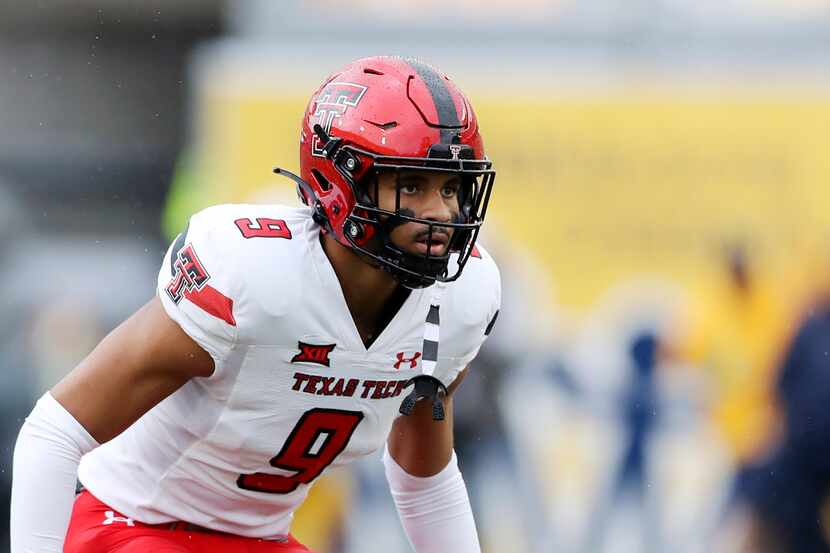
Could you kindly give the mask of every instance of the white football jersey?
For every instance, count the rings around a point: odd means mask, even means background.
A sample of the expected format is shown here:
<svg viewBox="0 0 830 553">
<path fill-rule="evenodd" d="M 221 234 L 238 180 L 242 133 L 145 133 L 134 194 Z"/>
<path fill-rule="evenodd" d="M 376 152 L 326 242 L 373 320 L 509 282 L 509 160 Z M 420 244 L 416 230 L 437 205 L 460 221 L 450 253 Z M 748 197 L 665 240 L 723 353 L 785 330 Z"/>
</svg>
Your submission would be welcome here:
<svg viewBox="0 0 830 553">
<path fill-rule="evenodd" d="M 220 205 L 198 213 L 168 251 L 158 278 L 158 295 L 168 314 L 215 359 L 215 371 L 211 377 L 193 379 L 142 417 L 124 433 L 85 456 L 78 471 L 81 482 L 98 499 L 131 518 L 152 524 L 179 520 L 247 537 L 276 538 L 288 533 L 293 511 L 302 503 L 312 482 L 329 467 L 342 465 L 382 448 L 406 391 L 405 382 L 420 373 L 425 321 L 432 297 L 431 288 L 413 291 L 389 324 L 367 349 L 353 322 L 334 271 L 320 244 L 319 231 L 308 208 L 253 205 Z M 448 385 L 474 357 L 494 321 L 500 303 L 500 281 L 496 264 L 483 248 L 479 248 L 458 281 L 445 285 L 440 306 L 440 349 L 435 375 Z"/>
</svg>

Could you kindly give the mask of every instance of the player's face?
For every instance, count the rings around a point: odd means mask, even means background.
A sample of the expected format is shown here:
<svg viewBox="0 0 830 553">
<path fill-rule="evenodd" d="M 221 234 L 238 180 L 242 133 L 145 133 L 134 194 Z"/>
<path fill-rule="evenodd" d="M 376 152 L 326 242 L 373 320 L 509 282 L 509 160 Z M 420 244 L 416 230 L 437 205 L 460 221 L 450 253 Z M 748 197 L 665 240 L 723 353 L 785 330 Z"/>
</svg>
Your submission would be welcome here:
<svg viewBox="0 0 830 553">
<path fill-rule="evenodd" d="M 417 171 L 386 172 L 379 174 L 377 207 L 394 212 L 396 205 L 396 193 L 400 192 L 400 213 L 410 216 L 442 223 L 456 222 L 459 217 L 459 201 L 458 196 L 462 181 L 457 175 L 433 171 Z M 409 253 L 423 255 L 440 256 L 447 254 L 454 229 L 445 227 L 433 227 L 431 242 L 429 238 L 429 231 L 427 225 L 411 222 L 407 222 L 396 227 L 392 232 L 390 237 L 395 246 Z"/>
</svg>

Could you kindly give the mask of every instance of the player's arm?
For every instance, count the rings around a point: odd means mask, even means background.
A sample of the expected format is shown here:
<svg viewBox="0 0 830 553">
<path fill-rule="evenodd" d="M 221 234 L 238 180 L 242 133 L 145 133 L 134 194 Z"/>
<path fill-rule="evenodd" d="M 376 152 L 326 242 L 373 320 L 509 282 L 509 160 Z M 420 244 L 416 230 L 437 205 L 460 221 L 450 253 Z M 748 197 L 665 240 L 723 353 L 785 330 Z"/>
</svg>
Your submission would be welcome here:
<svg viewBox="0 0 830 553">
<path fill-rule="evenodd" d="M 159 299 L 155 298 L 113 331 L 62 381 L 40 399 L 21 430 L 15 449 L 11 513 L 11 553 L 60 552 L 71 514 L 78 467 L 82 455 L 121 433 L 150 409 L 193 377 L 210 375 L 214 369 L 214 359 L 192 339 L 168 316 Z"/>
<path fill-rule="evenodd" d="M 442 422 L 433 420 L 431 403 L 427 401 L 418 401 L 412 415 L 397 418 L 393 424 L 388 441 L 388 449 L 391 456 L 408 474 L 419 477 L 427 477 L 435 475 L 449 464 L 453 451 L 453 418 L 452 399 L 453 393 L 468 372 L 466 367 L 448 387 L 448 395 L 444 398 L 445 418 Z"/>
<path fill-rule="evenodd" d="M 156 296 L 103 339 L 97 347 L 67 376 L 51 390 L 51 394 L 90 434 L 100 444 L 117 436 L 155 405 L 175 391 L 191 378 L 210 376 L 214 368 L 213 358 L 184 332 L 180 326 L 169 317 Z"/>
<path fill-rule="evenodd" d="M 411 415 L 398 417 L 392 426 L 383 460 L 389 485 L 405 531 L 417 553 L 480 553 L 480 548 L 466 487 L 458 467 L 453 448 L 453 419 L 452 394 L 467 373 L 466 367 L 448 388 L 448 393 L 444 400 L 446 418 L 442 421 L 433 421 L 431 401 L 419 401 Z"/>
</svg>

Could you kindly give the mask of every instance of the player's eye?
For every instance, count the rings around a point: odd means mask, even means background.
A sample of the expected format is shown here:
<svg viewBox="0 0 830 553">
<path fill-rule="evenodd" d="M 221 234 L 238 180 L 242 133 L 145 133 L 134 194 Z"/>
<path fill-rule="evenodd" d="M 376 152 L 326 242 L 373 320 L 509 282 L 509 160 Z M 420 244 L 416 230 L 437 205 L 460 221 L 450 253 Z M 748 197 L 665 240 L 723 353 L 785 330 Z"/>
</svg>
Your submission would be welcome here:
<svg viewBox="0 0 830 553">
<path fill-rule="evenodd" d="M 400 190 L 403 194 L 410 195 L 416 194 L 418 191 L 418 185 L 410 182 L 411 183 L 401 183 L 399 187 Z"/>
<path fill-rule="evenodd" d="M 458 184 L 447 184 L 442 187 L 441 191 L 443 198 L 450 199 L 455 198 L 458 193 Z"/>
</svg>

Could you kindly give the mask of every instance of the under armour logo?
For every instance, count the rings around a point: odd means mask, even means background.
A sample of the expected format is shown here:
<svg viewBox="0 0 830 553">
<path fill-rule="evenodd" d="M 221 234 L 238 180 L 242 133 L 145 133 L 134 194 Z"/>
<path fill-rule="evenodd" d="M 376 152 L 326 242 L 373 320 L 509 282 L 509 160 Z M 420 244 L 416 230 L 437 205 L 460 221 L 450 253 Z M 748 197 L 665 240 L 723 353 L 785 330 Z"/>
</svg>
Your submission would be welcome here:
<svg viewBox="0 0 830 553">
<path fill-rule="evenodd" d="M 398 352 L 396 355 L 397 361 L 394 365 L 394 369 L 400 369 L 401 364 L 408 362 L 410 364 L 409 368 L 412 369 L 417 366 L 417 361 L 421 356 L 421 352 L 417 352 L 410 358 L 404 358 L 405 352 Z"/>
<path fill-rule="evenodd" d="M 450 144 L 449 147 L 450 152 L 452 156 L 452 160 L 457 161 L 459 160 L 459 155 L 462 150 L 462 146 L 457 144 Z"/>
<path fill-rule="evenodd" d="M 126 517 L 116 516 L 114 511 L 106 511 L 105 514 L 106 518 L 102 524 L 105 525 L 111 525 L 116 522 L 126 523 L 127 526 L 134 527 L 135 525 L 134 521 L 130 518 Z"/>
</svg>

